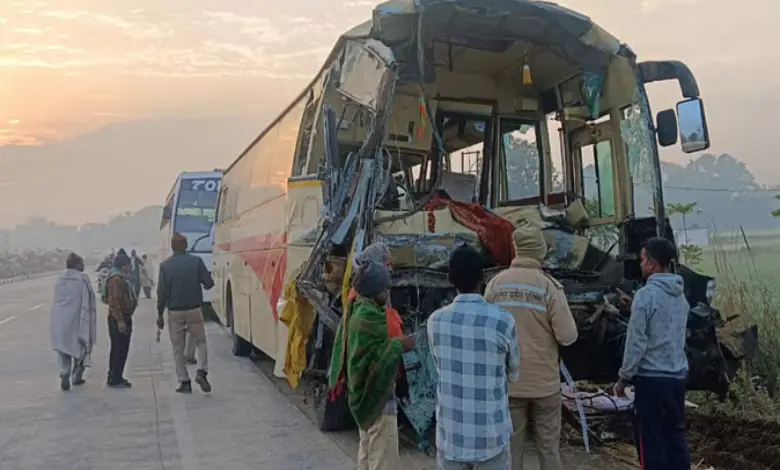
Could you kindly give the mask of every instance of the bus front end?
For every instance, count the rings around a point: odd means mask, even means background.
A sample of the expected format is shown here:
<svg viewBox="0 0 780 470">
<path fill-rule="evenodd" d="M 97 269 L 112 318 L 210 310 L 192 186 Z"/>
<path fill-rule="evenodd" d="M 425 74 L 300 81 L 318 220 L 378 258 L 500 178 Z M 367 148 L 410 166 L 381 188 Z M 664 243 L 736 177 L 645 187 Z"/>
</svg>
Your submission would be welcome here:
<svg viewBox="0 0 780 470">
<path fill-rule="evenodd" d="M 338 429 L 345 424 L 342 407 L 328 398 L 326 381 L 333 338 L 345 306 L 340 300 L 352 253 L 379 241 L 390 247 L 392 263 L 391 305 L 401 314 L 407 334 L 423 329 L 429 314 L 451 302 L 457 292 L 447 279 L 447 260 L 454 247 L 464 243 L 475 246 L 484 255 L 487 280 L 510 264 L 514 251 L 509 240 L 515 227 L 529 224 L 541 231 L 549 248 L 542 268 L 561 283 L 578 325 L 579 338 L 575 344 L 561 349 L 562 358 L 573 379 L 605 384 L 617 379 L 630 310 L 620 307 L 619 292 L 634 292 L 642 283 L 640 252 L 644 241 L 659 234 L 674 241 L 665 212 L 659 148 L 680 143 L 685 154 L 708 149 L 709 138 L 703 104 L 694 76 L 681 61 L 639 62 L 633 51 L 583 15 L 548 2 L 524 0 L 402 0 L 378 4 L 372 20 L 343 36 L 309 94 L 313 114 L 304 116 L 301 134 L 308 157 L 302 163 L 322 182 L 322 205 L 317 229 L 300 240 L 314 240 L 310 257 L 295 272 L 296 288 L 317 311 L 318 321 L 310 338 L 309 363 L 304 375 L 322 383 L 314 401 L 321 429 Z M 690 307 L 688 329 L 689 389 L 713 391 L 724 397 L 745 351 L 722 342 L 719 336 L 727 322 L 711 304 L 714 280 L 679 265 Z M 674 110 L 664 110 L 653 118 L 644 85 L 665 80 L 678 80 L 683 98 Z M 434 412 L 427 385 L 412 386 L 412 405 L 401 407 L 420 436 L 428 429 Z M 407 372 L 411 383 L 431 361 L 407 355 Z M 288 208 L 302 207 L 311 195 L 289 191 Z M 739 332 L 747 345 L 755 330 Z M 417 337 L 425 350 L 425 335 Z"/>
<path fill-rule="evenodd" d="M 176 210 L 173 219 L 173 231 L 186 237 L 188 241 L 188 251 L 202 259 L 210 273 L 213 268 L 213 229 L 218 196 L 222 178 L 222 174 L 218 172 L 210 172 L 206 173 L 182 173 L 179 191 L 175 204 Z M 213 294 L 213 289 L 203 289 L 204 315 L 213 319 L 215 316 L 212 304 Z"/>
</svg>

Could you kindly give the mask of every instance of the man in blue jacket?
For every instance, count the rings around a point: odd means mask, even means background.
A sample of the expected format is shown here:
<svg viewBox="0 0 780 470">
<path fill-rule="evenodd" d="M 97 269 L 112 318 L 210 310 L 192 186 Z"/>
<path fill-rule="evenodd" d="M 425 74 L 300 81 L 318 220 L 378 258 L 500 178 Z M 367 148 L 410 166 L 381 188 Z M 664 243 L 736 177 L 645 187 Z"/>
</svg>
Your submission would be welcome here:
<svg viewBox="0 0 780 470">
<path fill-rule="evenodd" d="M 685 351 L 687 321 L 689 312 L 689 304 L 685 297 L 682 278 L 670 272 L 671 263 L 676 257 L 676 250 L 673 244 L 661 237 L 655 237 L 648 240 L 641 253 L 641 271 L 647 283 L 637 291 L 634 298 L 624 296 L 623 301 L 631 306 L 631 315 L 628 325 L 622 366 L 619 372 L 619 380 L 613 389 L 617 395 L 624 395 L 626 383 L 634 384 L 637 444 L 642 470 L 690 470 L 691 466 L 684 419 L 685 383 L 688 367 Z"/>
</svg>

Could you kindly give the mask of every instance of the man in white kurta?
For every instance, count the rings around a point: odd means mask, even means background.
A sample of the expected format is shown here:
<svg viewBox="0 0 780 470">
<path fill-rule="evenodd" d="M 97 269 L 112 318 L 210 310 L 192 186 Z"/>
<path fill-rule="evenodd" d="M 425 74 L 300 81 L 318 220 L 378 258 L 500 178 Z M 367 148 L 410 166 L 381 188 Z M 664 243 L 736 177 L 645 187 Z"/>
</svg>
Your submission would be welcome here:
<svg viewBox="0 0 780 470">
<path fill-rule="evenodd" d="M 57 352 L 60 368 L 61 390 L 69 390 L 71 385 L 81 385 L 85 383 L 83 376 L 85 369 L 89 364 L 90 355 L 96 340 L 96 297 L 90 279 L 84 272 L 84 263 L 82 258 L 72 252 L 66 262 L 66 270 L 57 280 L 54 290 L 54 299 L 51 311 L 50 331 L 53 349 Z"/>
</svg>

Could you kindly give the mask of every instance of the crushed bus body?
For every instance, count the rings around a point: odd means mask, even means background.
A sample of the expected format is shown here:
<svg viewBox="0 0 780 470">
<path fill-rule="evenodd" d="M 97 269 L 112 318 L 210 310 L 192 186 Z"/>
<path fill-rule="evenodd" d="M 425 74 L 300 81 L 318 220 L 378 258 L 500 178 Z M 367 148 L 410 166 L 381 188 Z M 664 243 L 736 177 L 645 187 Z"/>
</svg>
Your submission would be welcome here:
<svg viewBox="0 0 780 470">
<path fill-rule="evenodd" d="M 216 302 L 220 317 L 234 331 L 236 352 L 245 355 L 252 344 L 277 361 L 277 375 L 287 375 L 295 387 L 301 375 L 312 380 L 322 430 L 345 426 L 344 404 L 328 402 L 325 385 L 333 335 L 342 312 L 342 294 L 350 276 L 352 254 L 376 241 L 390 246 L 393 266 L 392 306 L 401 313 L 407 333 L 422 329 L 428 315 L 454 298 L 456 292 L 447 279 L 446 260 L 454 247 L 464 242 L 482 250 L 490 276 L 505 268 L 514 256 L 510 235 L 517 224 L 528 220 L 542 225 L 549 250 L 545 268 L 563 284 L 581 334 L 578 342 L 562 351 L 562 359 L 574 379 L 603 383 L 617 379 L 628 313 L 617 308 L 618 291 L 633 292 L 640 284 L 639 251 L 644 240 L 658 234 L 674 239 L 664 209 L 658 147 L 680 143 L 687 154 L 710 146 L 703 106 L 694 76 L 682 62 L 639 62 L 632 51 L 585 16 L 550 3 L 522 0 L 397 0 L 377 5 L 372 20 L 343 34 L 316 79 L 226 172 L 220 199 L 215 247 Z M 755 328 L 723 336 L 724 318 L 711 304 L 716 281 L 679 265 L 691 306 L 689 329 L 690 388 L 725 394 L 738 365 L 755 342 Z M 413 402 L 402 410 L 421 438 L 430 427 L 434 415 L 430 359 L 421 334 L 419 349 L 407 355 L 406 361 Z M 685 99 L 653 120 L 645 90 L 646 82 L 676 80 Z M 317 314 L 289 316 L 294 303 Z M 285 298 L 282 289 L 298 297 Z"/>
</svg>

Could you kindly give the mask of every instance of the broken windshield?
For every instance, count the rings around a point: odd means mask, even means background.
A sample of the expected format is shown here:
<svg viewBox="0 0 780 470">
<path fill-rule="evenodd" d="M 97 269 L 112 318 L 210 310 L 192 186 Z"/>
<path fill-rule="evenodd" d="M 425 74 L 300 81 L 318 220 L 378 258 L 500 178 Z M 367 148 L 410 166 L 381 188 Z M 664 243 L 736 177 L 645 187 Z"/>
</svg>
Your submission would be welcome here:
<svg viewBox="0 0 780 470">
<path fill-rule="evenodd" d="M 539 197 L 541 192 L 540 181 L 540 160 L 539 143 L 537 135 L 538 126 L 533 123 L 521 121 L 501 119 L 501 163 L 504 167 L 501 173 L 504 177 L 500 179 L 503 186 L 499 203 L 506 201 L 515 201 Z"/>
<path fill-rule="evenodd" d="M 660 170 L 653 161 L 653 147 L 655 143 L 652 127 L 651 114 L 646 94 L 641 84 L 637 84 L 634 90 L 633 103 L 623 109 L 623 119 L 621 123 L 621 135 L 627 147 L 629 171 L 633 190 L 633 205 L 635 217 L 646 217 L 654 215 L 654 208 L 655 194 L 657 190 L 658 173 Z"/>
</svg>

